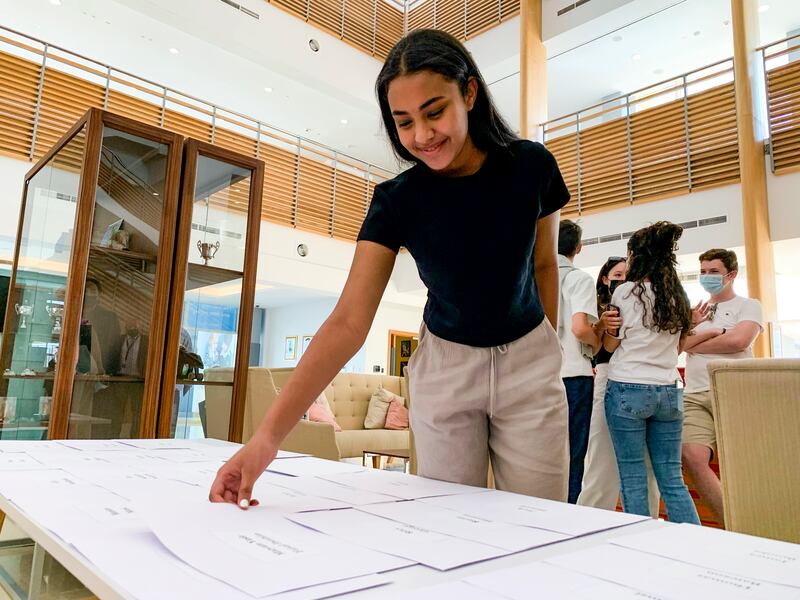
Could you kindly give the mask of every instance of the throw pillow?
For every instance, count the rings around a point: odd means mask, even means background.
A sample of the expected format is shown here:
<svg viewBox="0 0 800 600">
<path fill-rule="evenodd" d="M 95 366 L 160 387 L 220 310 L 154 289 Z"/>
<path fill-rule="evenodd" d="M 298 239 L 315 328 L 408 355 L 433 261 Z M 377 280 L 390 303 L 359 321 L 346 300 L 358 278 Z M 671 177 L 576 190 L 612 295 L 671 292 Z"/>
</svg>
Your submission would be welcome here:
<svg viewBox="0 0 800 600">
<path fill-rule="evenodd" d="M 341 432 L 342 428 L 337 423 L 334 416 L 329 407 L 323 405 L 316 401 L 309 407 L 308 416 L 309 421 L 327 423 L 333 425 L 335 432 Z"/>
<path fill-rule="evenodd" d="M 389 430 L 407 430 L 409 427 L 409 411 L 400 400 L 395 399 L 391 401 L 386 417 L 385 428 Z"/>
<path fill-rule="evenodd" d="M 389 391 L 380 386 L 373 394 L 370 400 L 364 423 L 365 429 L 380 429 L 385 428 L 386 416 L 388 412 L 390 403 L 396 398 L 401 404 L 405 403 L 405 399 Z"/>
</svg>

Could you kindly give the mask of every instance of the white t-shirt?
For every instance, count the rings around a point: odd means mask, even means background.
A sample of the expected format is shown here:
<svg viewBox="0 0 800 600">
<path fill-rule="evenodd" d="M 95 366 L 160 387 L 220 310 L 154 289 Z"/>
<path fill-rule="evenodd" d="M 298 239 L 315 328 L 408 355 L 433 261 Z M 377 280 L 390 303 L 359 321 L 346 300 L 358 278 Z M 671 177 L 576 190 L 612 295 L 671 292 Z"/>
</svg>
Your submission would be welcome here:
<svg viewBox="0 0 800 600">
<path fill-rule="evenodd" d="M 761 304 L 758 300 L 737 296 L 730 300 L 718 303 L 713 318 L 702 323 L 695 328 L 696 333 L 708 328 L 722 328 L 731 329 L 743 321 L 751 321 L 757 323 L 763 332 L 763 313 Z M 697 392 L 710 390 L 710 383 L 707 368 L 708 362 L 715 359 L 732 359 L 749 358 L 753 356 L 752 350 L 749 346 L 746 350 L 740 352 L 723 354 L 697 354 L 687 353 L 685 376 L 686 382 L 685 392 Z"/>
<path fill-rule="evenodd" d="M 573 315 L 580 313 L 588 314 L 588 322 L 591 324 L 597 321 L 597 304 L 595 283 L 590 275 L 579 269 L 567 273 L 563 281 L 560 297 L 559 318 L 562 322 L 560 329 L 560 338 L 563 351 L 563 359 L 561 373 L 561 377 L 588 376 L 593 376 L 591 360 L 582 354 L 581 344 L 572 332 L 571 328 Z M 569 260 L 563 256 L 558 256 L 559 265 L 570 265 Z"/>
<path fill-rule="evenodd" d="M 621 343 L 610 359 L 608 376 L 609 380 L 627 383 L 666 385 L 676 383 L 679 378 L 677 368 L 680 333 L 671 334 L 665 331 L 656 331 L 644 326 L 644 307 L 642 301 L 647 303 L 648 320 L 652 320 L 652 306 L 654 298 L 649 281 L 644 283 L 645 288 L 641 302 L 633 292 L 636 283 L 628 282 L 617 286 L 611 302 L 619 308 L 622 322 L 618 336 L 622 338 Z"/>
</svg>

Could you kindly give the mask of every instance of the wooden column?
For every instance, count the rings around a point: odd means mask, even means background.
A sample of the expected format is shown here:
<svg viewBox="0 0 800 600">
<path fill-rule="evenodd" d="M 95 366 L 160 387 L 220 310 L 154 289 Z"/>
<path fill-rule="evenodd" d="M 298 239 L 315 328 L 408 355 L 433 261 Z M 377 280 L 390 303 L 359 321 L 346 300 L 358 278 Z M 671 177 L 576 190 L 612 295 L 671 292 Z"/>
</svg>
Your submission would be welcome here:
<svg viewBox="0 0 800 600">
<path fill-rule="evenodd" d="M 762 84 L 755 78 L 764 76 L 758 66 L 759 57 L 755 50 L 759 43 L 758 0 L 731 0 L 734 49 L 735 94 L 736 104 L 744 234 L 748 289 L 749 296 L 760 300 L 764 310 L 765 325 L 776 318 L 775 276 L 772 243 L 770 238 L 764 143 L 758 140 L 756 122 L 758 97 L 754 97 L 753 90 L 761 89 Z M 769 330 L 765 326 L 765 332 L 755 341 L 754 354 L 759 357 L 771 356 Z"/>
<path fill-rule="evenodd" d="M 520 137 L 543 142 L 541 124 L 547 120 L 547 88 L 546 49 L 542 41 L 542 0 L 521 0 L 520 25 Z"/>
</svg>

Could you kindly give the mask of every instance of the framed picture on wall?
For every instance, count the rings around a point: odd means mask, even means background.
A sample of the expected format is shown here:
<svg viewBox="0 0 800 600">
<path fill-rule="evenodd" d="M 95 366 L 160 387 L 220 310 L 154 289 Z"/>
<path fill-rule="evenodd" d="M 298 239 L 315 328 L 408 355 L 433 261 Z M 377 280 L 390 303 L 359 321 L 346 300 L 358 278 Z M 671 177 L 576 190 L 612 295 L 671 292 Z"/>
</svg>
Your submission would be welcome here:
<svg viewBox="0 0 800 600">
<path fill-rule="evenodd" d="M 284 360 L 295 360 L 297 357 L 297 343 L 298 339 L 297 336 L 287 336 L 285 339 L 285 345 Z"/>
<path fill-rule="evenodd" d="M 302 335 L 301 348 L 301 355 L 305 353 L 310 343 L 313 338 L 313 335 L 304 335 L 303 337 Z"/>
</svg>

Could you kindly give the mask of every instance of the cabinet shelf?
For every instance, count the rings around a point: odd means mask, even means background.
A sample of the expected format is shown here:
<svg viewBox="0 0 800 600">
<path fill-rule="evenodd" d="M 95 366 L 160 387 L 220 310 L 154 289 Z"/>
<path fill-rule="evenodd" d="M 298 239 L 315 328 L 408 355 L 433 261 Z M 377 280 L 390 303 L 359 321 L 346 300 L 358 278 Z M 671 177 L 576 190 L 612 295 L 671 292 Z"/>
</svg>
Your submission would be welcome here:
<svg viewBox="0 0 800 600">
<path fill-rule="evenodd" d="M 243 278 L 243 272 L 219 267 L 207 266 L 189 262 L 188 267 L 186 287 L 186 291 L 207 287 Z"/>
<path fill-rule="evenodd" d="M 118 376 L 91 374 L 77 374 L 73 377 L 75 381 L 105 382 L 112 383 L 143 383 L 145 378 L 129 376 Z M 54 380 L 54 373 L 38 373 L 33 375 L 23 375 L 19 374 L 11 375 L 3 374 L 4 379 Z"/>
<path fill-rule="evenodd" d="M 93 245 L 90 248 L 90 255 L 94 258 L 103 258 L 120 265 L 124 265 L 135 270 L 146 271 L 148 265 L 155 265 L 157 261 L 157 256 L 145 253 L 128 250 L 118 250 L 108 247 Z"/>
<path fill-rule="evenodd" d="M 186 385 L 211 386 L 229 387 L 233 386 L 233 382 L 217 381 L 200 381 L 192 380 L 178 379 L 175 384 Z"/>
</svg>

